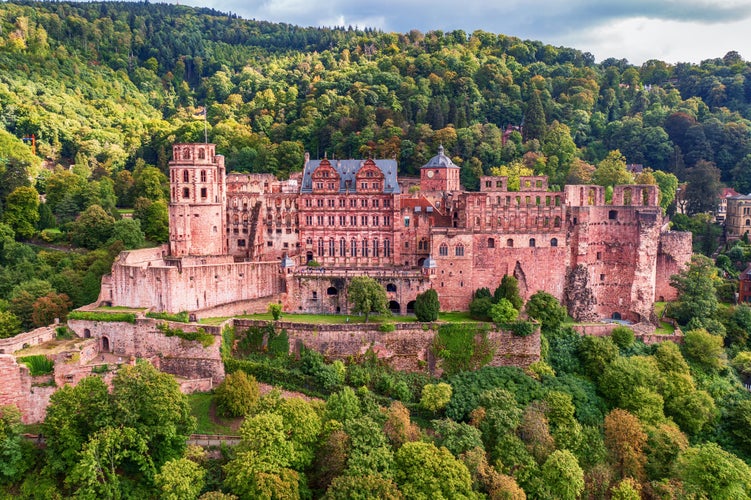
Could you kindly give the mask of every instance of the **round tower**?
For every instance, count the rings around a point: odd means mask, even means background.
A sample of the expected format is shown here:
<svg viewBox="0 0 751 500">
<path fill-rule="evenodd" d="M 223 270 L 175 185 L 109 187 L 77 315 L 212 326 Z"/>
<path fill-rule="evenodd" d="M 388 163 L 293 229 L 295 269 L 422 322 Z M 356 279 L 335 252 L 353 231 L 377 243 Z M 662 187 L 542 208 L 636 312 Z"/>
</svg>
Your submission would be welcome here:
<svg viewBox="0 0 751 500">
<path fill-rule="evenodd" d="M 202 255 L 227 255 L 227 237 L 225 229 L 226 195 L 226 184 L 224 156 L 215 154 L 215 144 L 174 144 L 173 149 L 173 160 L 169 163 L 171 192 L 170 193 L 169 218 L 170 252 L 171 256 Z"/>
</svg>

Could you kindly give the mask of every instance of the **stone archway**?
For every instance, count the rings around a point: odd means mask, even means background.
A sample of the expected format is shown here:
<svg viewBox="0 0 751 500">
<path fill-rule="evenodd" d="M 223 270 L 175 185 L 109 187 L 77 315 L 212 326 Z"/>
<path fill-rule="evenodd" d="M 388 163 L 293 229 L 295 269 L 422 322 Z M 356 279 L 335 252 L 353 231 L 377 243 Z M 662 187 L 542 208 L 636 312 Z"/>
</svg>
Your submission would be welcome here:
<svg viewBox="0 0 751 500">
<path fill-rule="evenodd" d="M 622 320 L 622 317 L 620 313 L 618 312 L 613 312 L 611 316 L 611 319 L 616 320 Z"/>
<path fill-rule="evenodd" d="M 110 342 L 108 337 L 106 336 L 102 336 L 101 339 L 101 348 L 102 352 L 110 352 Z"/>
<path fill-rule="evenodd" d="M 415 302 L 414 300 L 407 303 L 407 314 L 414 314 Z"/>
<path fill-rule="evenodd" d="M 393 300 L 388 302 L 388 309 L 390 310 L 392 314 L 398 315 L 401 314 L 401 308 L 400 304 L 396 301 Z"/>
</svg>

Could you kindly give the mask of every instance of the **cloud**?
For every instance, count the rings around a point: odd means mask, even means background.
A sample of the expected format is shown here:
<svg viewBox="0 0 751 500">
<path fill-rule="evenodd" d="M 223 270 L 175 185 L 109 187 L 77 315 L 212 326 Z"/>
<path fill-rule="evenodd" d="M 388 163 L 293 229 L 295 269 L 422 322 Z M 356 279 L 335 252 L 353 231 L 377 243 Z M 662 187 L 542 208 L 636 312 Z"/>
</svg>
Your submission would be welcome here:
<svg viewBox="0 0 751 500">
<path fill-rule="evenodd" d="M 751 17 L 751 0 L 511 0 L 490 2 L 483 0 L 446 1 L 442 0 L 383 0 L 379 2 L 354 0 L 186 0 L 190 3 L 236 13 L 243 17 L 295 24 L 302 26 L 344 26 L 373 27 L 386 31 L 407 32 L 415 28 L 424 32 L 437 29 L 445 31 L 460 29 L 470 33 L 478 29 L 558 45 L 574 44 L 576 48 L 598 55 L 620 47 L 625 57 L 631 60 L 637 52 L 630 47 L 634 43 L 653 49 L 656 57 L 642 56 L 638 58 L 659 58 L 659 54 L 687 53 L 690 57 L 695 51 L 667 49 L 680 42 L 703 52 L 719 45 L 716 38 L 724 40 L 728 31 L 741 34 L 740 40 L 746 39 Z M 745 30 L 726 30 L 725 25 L 736 25 L 746 22 Z M 712 57 L 721 56 L 719 50 L 715 48 Z M 636 32 L 641 38 L 636 41 L 633 36 Z"/>
</svg>

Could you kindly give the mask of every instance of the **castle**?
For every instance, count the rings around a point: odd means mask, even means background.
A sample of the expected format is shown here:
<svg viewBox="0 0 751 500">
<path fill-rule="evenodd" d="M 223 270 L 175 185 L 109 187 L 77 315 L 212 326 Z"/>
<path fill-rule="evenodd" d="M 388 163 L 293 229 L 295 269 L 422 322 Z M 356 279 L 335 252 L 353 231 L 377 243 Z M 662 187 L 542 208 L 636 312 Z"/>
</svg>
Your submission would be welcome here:
<svg viewBox="0 0 751 500">
<path fill-rule="evenodd" d="M 523 299 L 542 289 L 563 302 L 577 320 L 620 319 L 638 322 L 651 320 L 654 300 L 673 300 L 677 295 L 668 280 L 691 259 L 691 234 L 668 231 L 658 200 L 657 185 L 616 186 L 607 203 L 603 186 L 570 184 L 561 191 L 550 191 L 545 176 L 520 177 L 519 190 L 510 191 L 506 177 L 482 177 L 479 192 L 463 191 L 460 185 L 460 170 L 442 149 L 420 169 L 420 180 L 398 180 L 396 160 L 313 160 L 306 154 L 303 171 L 282 182 L 269 174 L 226 174 L 223 158 L 212 144 L 175 144 L 170 165 L 169 246 L 123 252 L 103 281 L 100 303 L 173 312 L 187 311 L 198 316 L 229 315 L 262 311 L 270 301 L 282 303 L 286 312 L 348 313 L 347 284 L 351 277 L 365 274 L 376 278 L 387 290 L 390 310 L 398 315 L 412 312 L 416 295 L 430 288 L 436 289 L 443 310 L 466 310 L 476 288 L 495 288 L 505 274 L 516 276 Z"/>
</svg>

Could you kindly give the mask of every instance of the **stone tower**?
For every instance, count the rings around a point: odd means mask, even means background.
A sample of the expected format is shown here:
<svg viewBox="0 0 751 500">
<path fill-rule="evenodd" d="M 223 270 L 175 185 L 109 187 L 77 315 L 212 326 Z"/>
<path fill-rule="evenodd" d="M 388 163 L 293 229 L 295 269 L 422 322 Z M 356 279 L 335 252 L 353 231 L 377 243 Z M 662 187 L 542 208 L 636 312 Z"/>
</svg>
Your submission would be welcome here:
<svg viewBox="0 0 751 500">
<path fill-rule="evenodd" d="M 171 192 L 169 210 L 170 255 L 174 257 L 193 255 L 220 255 L 227 254 L 227 237 L 225 229 L 226 197 L 226 184 L 224 156 L 215 154 L 215 144 L 175 144 L 173 148 L 173 160 L 169 163 Z"/>
<path fill-rule="evenodd" d="M 460 190 L 460 167 L 454 164 L 450 158 L 444 154 L 444 149 L 441 145 L 438 150 L 438 154 L 429 160 L 428 163 L 421 167 L 420 178 L 420 187 L 423 192 L 432 192 L 441 191 L 448 192 Z"/>
</svg>

